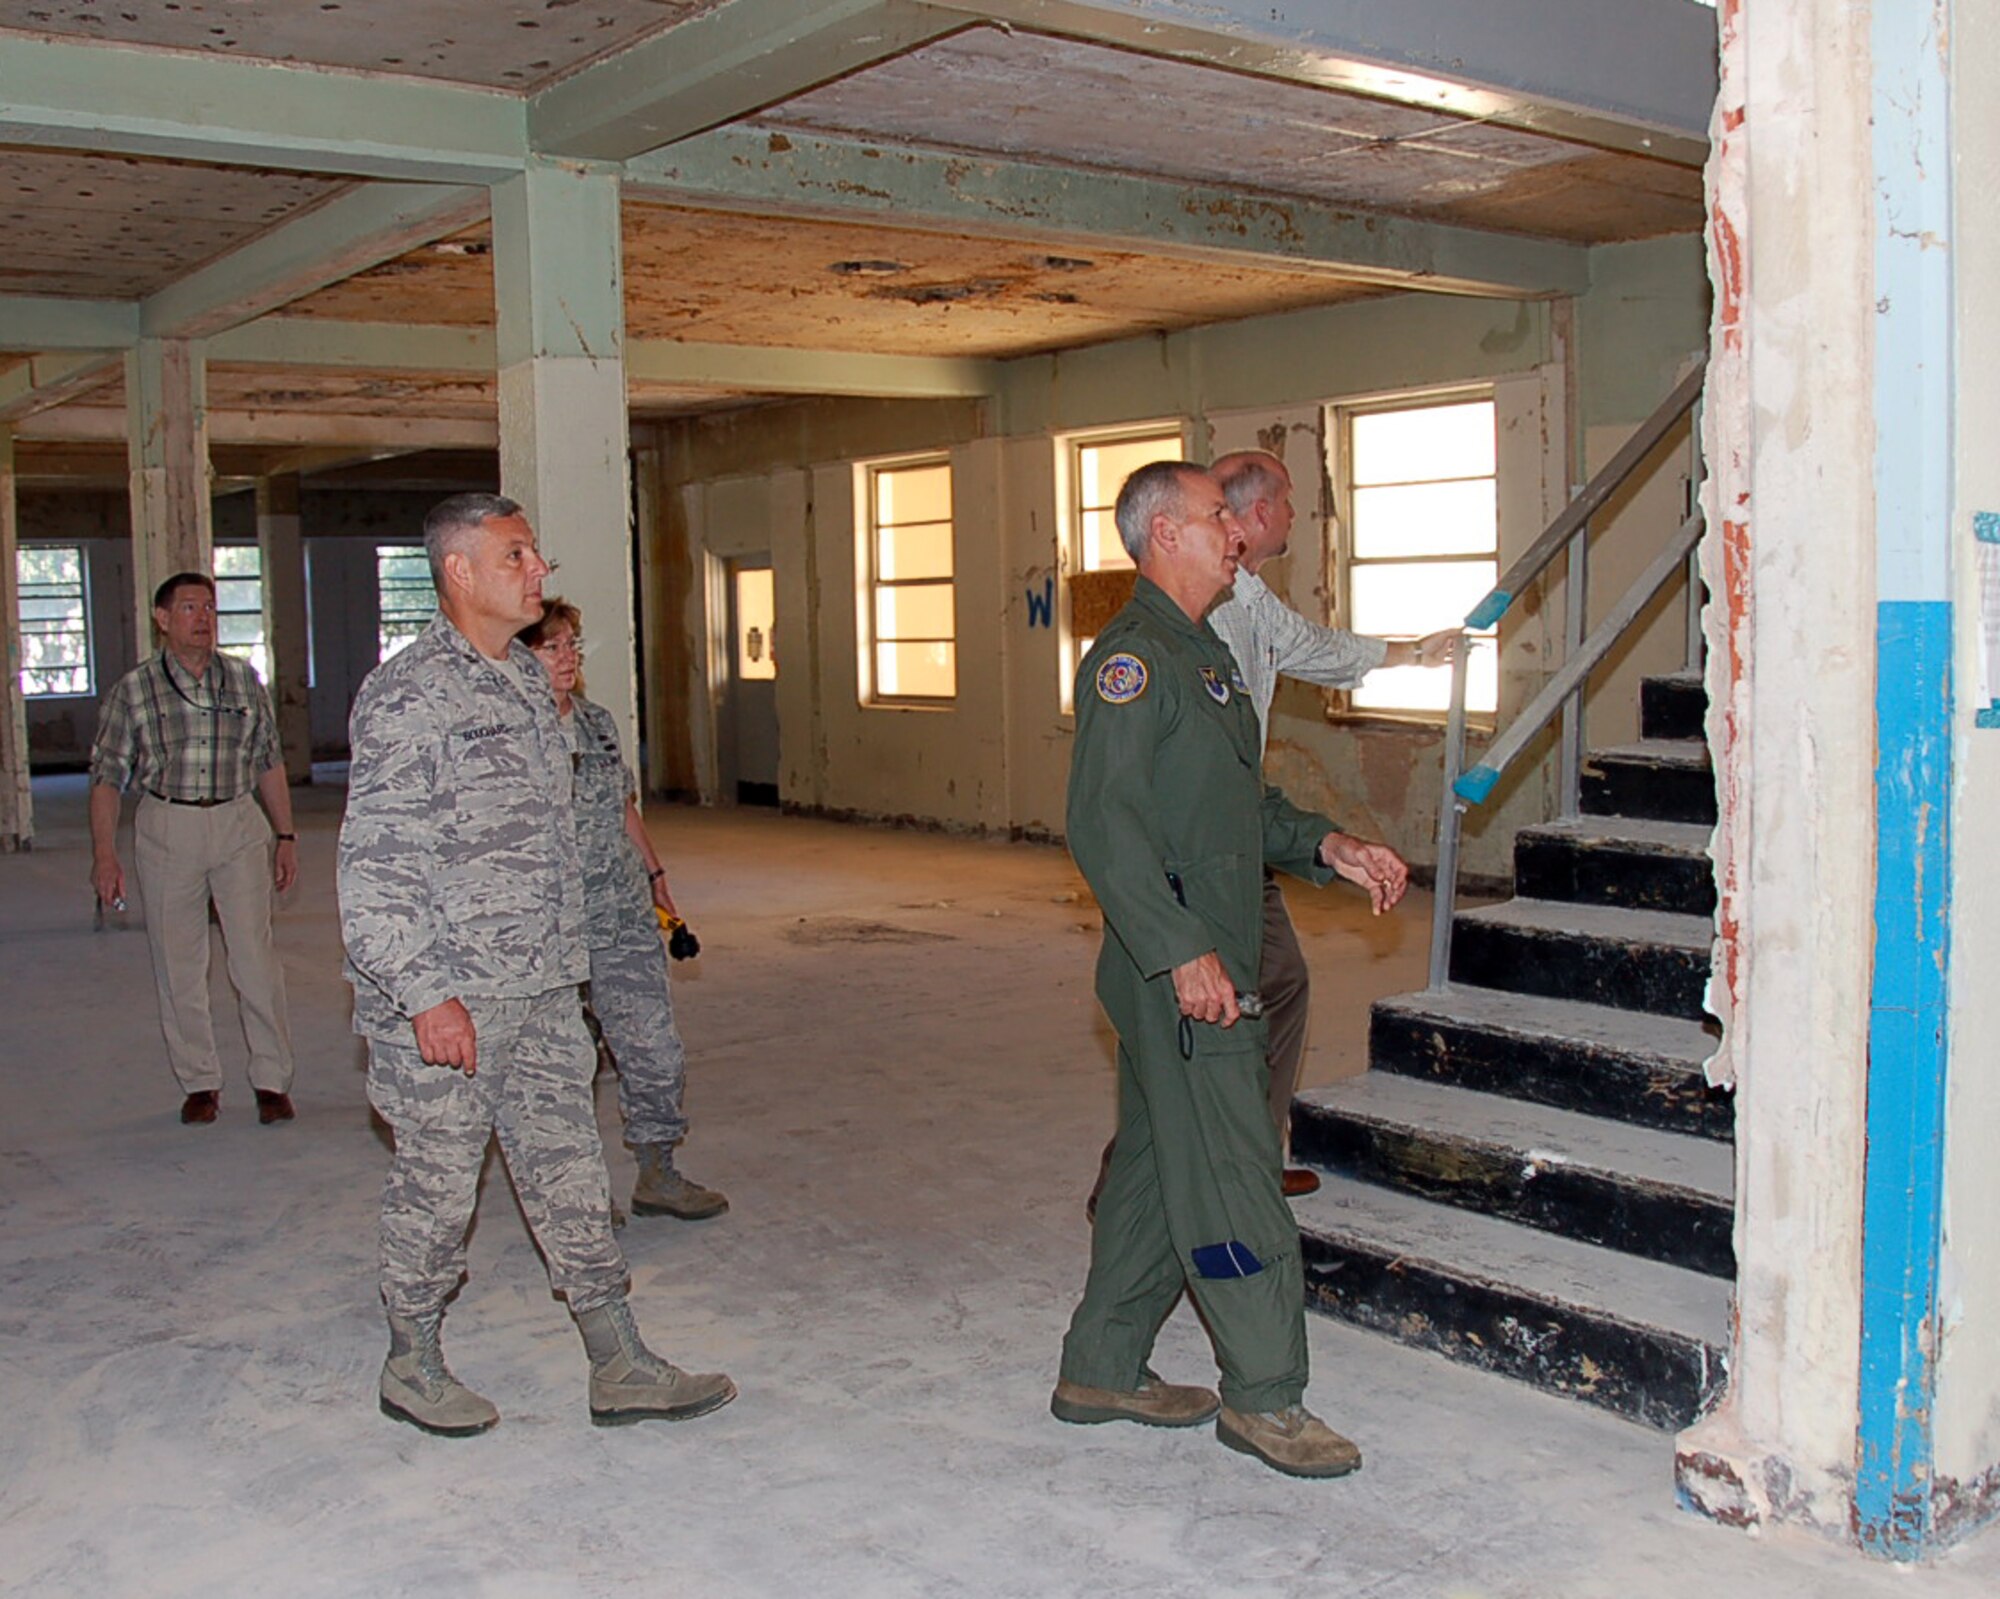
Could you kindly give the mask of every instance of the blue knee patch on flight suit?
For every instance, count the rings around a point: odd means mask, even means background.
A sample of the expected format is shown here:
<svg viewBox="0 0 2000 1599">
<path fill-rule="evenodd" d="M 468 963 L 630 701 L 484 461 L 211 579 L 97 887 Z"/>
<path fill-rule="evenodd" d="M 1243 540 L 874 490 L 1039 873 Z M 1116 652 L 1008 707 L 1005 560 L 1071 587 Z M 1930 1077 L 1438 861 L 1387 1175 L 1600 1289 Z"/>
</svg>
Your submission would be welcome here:
<svg viewBox="0 0 2000 1599">
<path fill-rule="evenodd" d="M 1242 1278 L 1256 1275 L 1264 1269 L 1263 1264 L 1247 1246 L 1239 1241 L 1231 1241 L 1196 1247 L 1191 1252 L 1191 1257 L 1199 1275 L 1204 1279 L 1219 1280 Z"/>
</svg>

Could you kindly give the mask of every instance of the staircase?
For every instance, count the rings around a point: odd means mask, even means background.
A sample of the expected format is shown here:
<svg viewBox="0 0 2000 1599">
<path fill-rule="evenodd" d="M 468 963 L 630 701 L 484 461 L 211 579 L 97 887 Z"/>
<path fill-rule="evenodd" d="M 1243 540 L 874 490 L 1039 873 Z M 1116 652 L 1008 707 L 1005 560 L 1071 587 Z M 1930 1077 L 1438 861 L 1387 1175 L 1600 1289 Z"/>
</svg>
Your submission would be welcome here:
<svg viewBox="0 0 2000 1599">
<path fill-rule="evenodd" d="M 1349 1322 L 1670 1430 L 1687 1426 L 1717 1394 L 1723 1374 L 1734 1272 L 1732 1104 L 1705 1084 L 1701 1065 L 1715 1046 L 1702 1008 L 1716 896 L 1706 844 L 1716 813 L 1698 675 L 1646 681 L 1639 744 L 1594 752 L 1582 778 L 1582 816 L 1523 830 L 1515 841 L 1515 899 L 1454 917 L 1449 988 L 1385 999 L 1372 1010 L 1370 1073 L 1299 1097 L 1293 1108 L 1293 1157 L 1325 1170 L 1321 1193 L 1298 1204 L 1309 1305 Z"/>
</svg>

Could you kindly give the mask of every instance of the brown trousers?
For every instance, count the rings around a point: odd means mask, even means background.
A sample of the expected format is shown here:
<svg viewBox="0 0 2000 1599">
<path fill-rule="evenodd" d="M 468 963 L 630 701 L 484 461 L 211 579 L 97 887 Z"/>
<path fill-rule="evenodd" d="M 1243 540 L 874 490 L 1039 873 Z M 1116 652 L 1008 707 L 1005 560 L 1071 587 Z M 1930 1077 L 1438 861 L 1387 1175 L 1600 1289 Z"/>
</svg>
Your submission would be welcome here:
<svg viewBox="0 0 2000 1599">
<path fill-rule="evenodd" d="M 1290 1110 L 1302 1073 L 1310 998 L 1310 974 L 1275 873 L 1265 874 L 1259 985 L 1267 1026 L 1268 1101 L 1283 1149 L 1289 1150 Z"/>
</svg>

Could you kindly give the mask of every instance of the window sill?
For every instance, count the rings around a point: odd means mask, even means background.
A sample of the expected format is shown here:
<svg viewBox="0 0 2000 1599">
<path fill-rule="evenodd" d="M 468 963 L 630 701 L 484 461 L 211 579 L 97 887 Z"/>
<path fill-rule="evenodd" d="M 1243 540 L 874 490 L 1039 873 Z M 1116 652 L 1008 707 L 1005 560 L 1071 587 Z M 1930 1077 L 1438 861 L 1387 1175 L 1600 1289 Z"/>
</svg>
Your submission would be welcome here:
<svg viewBox="0 0 2000 1599">
<path fill-rule="evenodd" d="M 860 702 L 859 708 L 865 711 L 907 711 L 923 713 L 951 712 L 957 709 L 955 696 L 949 699 L 927 700 L 903 699 L 876 699 Z"/>
</svg>

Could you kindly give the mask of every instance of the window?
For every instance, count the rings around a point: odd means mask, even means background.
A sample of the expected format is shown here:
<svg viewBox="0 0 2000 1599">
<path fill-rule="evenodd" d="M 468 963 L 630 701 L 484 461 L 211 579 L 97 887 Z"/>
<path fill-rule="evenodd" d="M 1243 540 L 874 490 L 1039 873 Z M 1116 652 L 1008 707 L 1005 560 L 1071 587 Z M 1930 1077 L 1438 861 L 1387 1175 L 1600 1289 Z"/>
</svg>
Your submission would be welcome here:
<svg viewBox="0 0 2000 1599">
<path fill-rule="evenodd" d="M 1343 554 L 1346 625 L 1359 634 L 1411 639 L 1458 623 L 1494 585 L 1498 575 L 1495 408 L 1491 398 L 1451 398 L 1415 404 L 1342 408 L 1333 435 L 1342 449 L 1341 494 L 1347 535 Z M 1438 713 L 1450 708 L 1450 673 L 1421 666 L 1378 670 L 1348 696 L 1353 710 Z M 1491 715 L 1497 704 L 1497 639 L 1492 630 L 1471 636 L 1466 708 Z"/>
<path fill-rule="evenodd" d="M 260 548 L 249 546 L 216 546 L 214 553 L 218 647 L 249 661 L 265 684 L 270 682 L 269 654 L 265 626 Z"/>
<path fill-rule="evenodd" d="M 863 693 L 866 700 L 946 700 L 955 697 L 955 607 L 951 469 L 946 460 L 865 467 L 868 514 L 867 547 L 869 566 L 867 584 L 871 687 Z"/>
<path fill-rule="evenodd" d="M 89 694 L 93 693 L 86 567 L 80 546 L 21 546 L 16 552 L 22 651 L 21 683 L 23 695 L 30 698 Z"/>
<path fill-rule="evenodd" d="M 1138 468 L 1156 461 L 1184 459 L 1186 453 L 1179 425 L 1154 426 L 1145 429 L 1067 438 L 1059 442 L 1059 493 L 1066 502 L 1066 600 L 1060 665 L 1062 709 L 1071 711 L 1074 673 L 1100 630 L 1130 597 L 1134 567 L 1115 525 L 1114 506 L 1125 481 Z"/>
<path fill-rule="evenodd" d="M 437 603 L 427 555 L 423 546 L 381 545 L 376 548 L 379 623 L 378 630 L 378 661 L 386 661 L 421 633 L 434 615 Z"/>
</svg>

